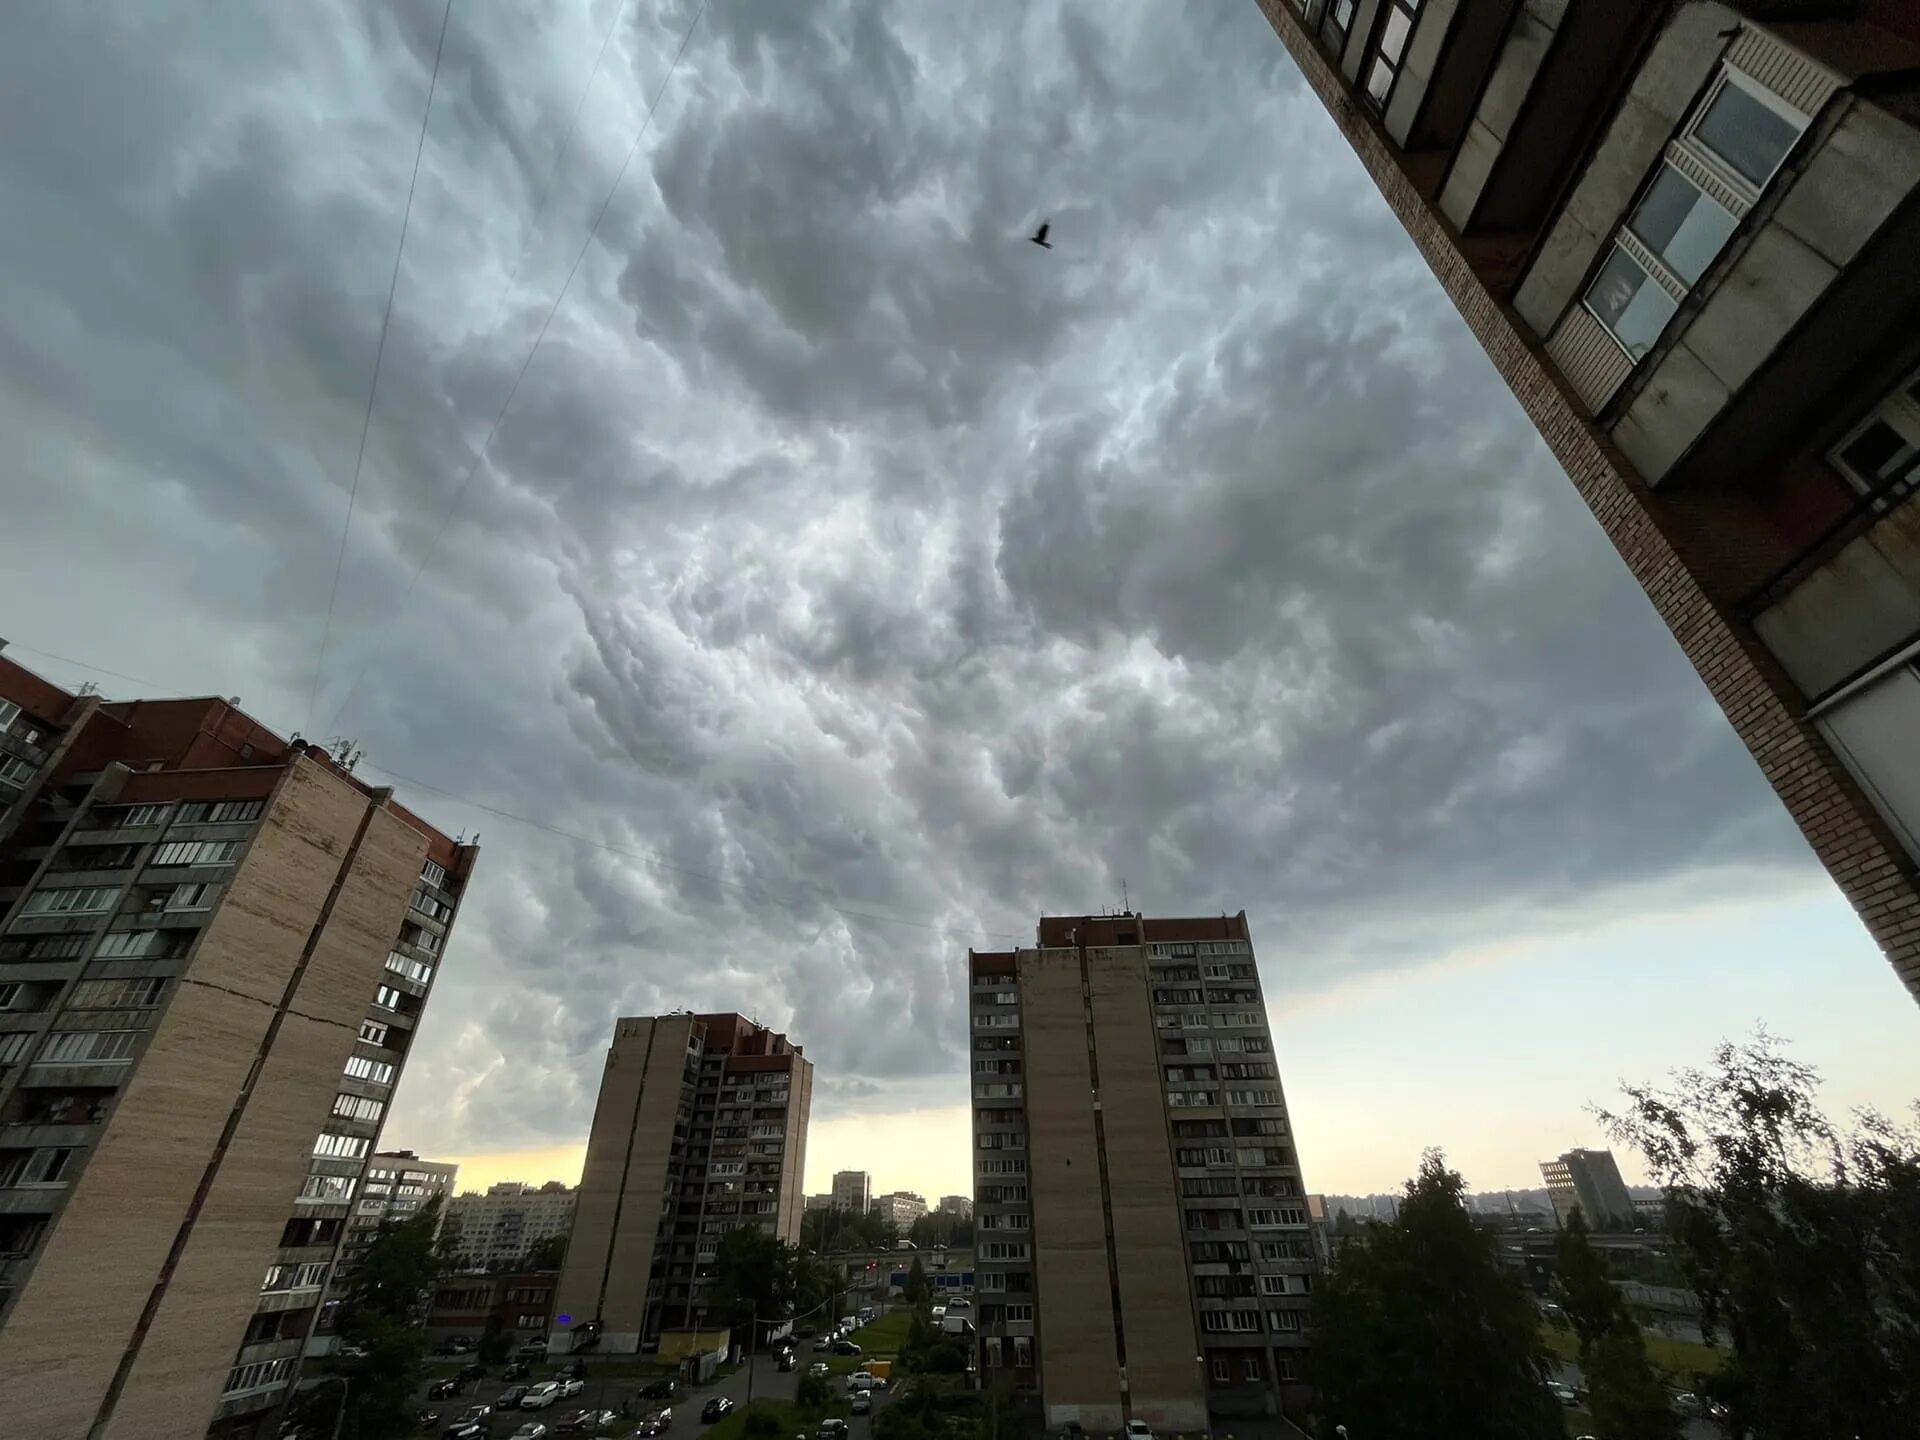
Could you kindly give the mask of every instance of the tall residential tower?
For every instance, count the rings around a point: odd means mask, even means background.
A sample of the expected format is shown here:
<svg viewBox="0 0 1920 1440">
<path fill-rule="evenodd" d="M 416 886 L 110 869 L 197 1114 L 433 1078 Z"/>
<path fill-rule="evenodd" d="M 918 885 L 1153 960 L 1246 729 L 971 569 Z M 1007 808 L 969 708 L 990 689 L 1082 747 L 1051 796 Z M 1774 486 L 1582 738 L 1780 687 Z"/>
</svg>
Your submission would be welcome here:
<svg viewBox="0 0 1920 1440">
<path fill-rule="evenodd" d="M 1920 995 L 1920 504 L 1920 6 L 1901 0 L 1258 0 L 1264 13 L 1796 821 L 1909 989 Z M 1297 134 L 1273 150 L 1280 168 Z"/>
<path fill-rule="evenodd" d="M 1233 917 L 1155 918 L 1132 914 L 1045 918 L 1033 949 L 969 955 L 978 1318 L 983 1373 L 1040 1393 L 1049 1428 L 1074 1420 L 1090 1430 L 1115 1430 L 1131 1417 L 1174 1431 L 1206 1428 L 1211 1416 L 1270 1414 L 1304 1400 L 1301 1363 L 1314 1267 L 1305 1196 L 1244 912 Z"/>
</svg>

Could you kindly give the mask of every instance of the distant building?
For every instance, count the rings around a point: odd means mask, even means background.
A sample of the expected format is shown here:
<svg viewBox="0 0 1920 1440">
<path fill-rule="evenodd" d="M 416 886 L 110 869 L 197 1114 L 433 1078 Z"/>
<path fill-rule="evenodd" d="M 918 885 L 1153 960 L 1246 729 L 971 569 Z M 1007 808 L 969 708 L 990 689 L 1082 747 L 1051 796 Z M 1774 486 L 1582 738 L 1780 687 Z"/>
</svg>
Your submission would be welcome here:
<svg viewBox="0 0 1920 1440">
<path fill-rule="evenodd" d="M 892 1224 L 897 1231 L 904 1233 L 915 1221 L 929 1213 L 925 1198 L 913 1192 L 899 1191 L 872 1199 L 870 1210 L 879 1216 L 883 1222 Z"/>
<path fill-rule="evenodd" d="M 472 1273 L 445 1275 L 437 1284 L 427 1322 L 428 1337 L 436 1342 L 459 1334 L 477 1340 L 497 1318 L 499 1329 L 517 1340 L 546 1338 L 559 1274 L 554 1270 L 531 1271 L 518 1270 L 493 1273 Z"/>
<path fill-rule="evenodd" d="M 833 1196 L 830 1191 L 806 1196 L 804 1210 L 810 1213 L 827 1211 L 833 1208 Z"/>
<path fill-rule="evenodd" d="M 442 1230 L 443 1242 L 453 1269 L 468 1271 L 492 1269 L 522 1261 L 539 1242 L 571 1233 L 578 1190 L 556 1181 L 538 1187 L 522 1182 L 498 1182 L 483 1193 L 460 1194 L 449 1203 Z"/>
<path fill-rule="evenodd" d="M 1576 1208 L 1582 1211 L 1589 1229 L 1630 1228 L 1636 1223 L 1634 1205 L 1610 1151 L 1573 1149 L 1554 1160 L 1542 1162 L 1540 1167 L 1558 1223 L 1565 1226 Z"/>
<path fill-rule="evenodd" d="M 872 1182 L 870 1173 L 861 1171 L 841 1171 L 834 1174 L 832 1181 L 831 1208 L 863 1215 L 868 1210 L 872 1194 Z"/>
<path fill-rule="evenodd" d="M 938 1212 L 963 1219 L 971 1219 L 973 1211 L 973 1199 L 968 1195 L 947 1195 L 941 1197 L 938 1204 Z"/>
<path fill-rule="evenodd" d="M 1661 1197 L 1645 1198 L 1635 1197 L 1632 1202 L 1636 1226 L 1651 1229 L 1662 1229 L 1665 1223 L 1666 1201 Z"/>
</svg>

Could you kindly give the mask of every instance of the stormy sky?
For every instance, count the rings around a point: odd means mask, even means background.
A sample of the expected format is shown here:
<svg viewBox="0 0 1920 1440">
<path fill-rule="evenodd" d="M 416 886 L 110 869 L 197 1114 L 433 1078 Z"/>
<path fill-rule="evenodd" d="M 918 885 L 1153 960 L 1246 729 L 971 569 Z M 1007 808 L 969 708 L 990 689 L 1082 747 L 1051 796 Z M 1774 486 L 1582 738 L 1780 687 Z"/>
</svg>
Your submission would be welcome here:
<svg viewBox="0 0 1920 1440">
<path fill-rule="evenodd" d="M 1529 1184 L 1539 1155 L 1597 1138 L 1578 1107 L 1765 1018 L 1856 1097 L 1894 1106 L 1920 1088 L 1891 1028 L 1909 1019 L 1896 985 L 1250 3 L 1062 0 L 979 6 L 717 0 L 531 0 L 453 0 L 337 593 L 334 570 L 442 14 L 441 0 L 14 6 L 0 28 L 0 435 L 0 629 L 23 664 L 109 692 L 235 693 L 266 724 L 364 746 L 363 770 L 448 830 L 480 831 L 485 854 L 387 1137 L 490 1178 L 574 1167 L 614 1014 L 739 1007 L 788 1028 L 820 1068 L 811 1177 L 850 1163 L 931 1193 L 966 1188 L 964 952 L 1025 939 L 1041 911 L 1250 912 L 1311 1188 L 1384 1189 L 1442 1142 L 1485 1184 Z M 660 102 L 590 246 L 586 239 L 656 94 Z M 1024 242 L 1049 217 L 1055 249 Z"/>
</svg>

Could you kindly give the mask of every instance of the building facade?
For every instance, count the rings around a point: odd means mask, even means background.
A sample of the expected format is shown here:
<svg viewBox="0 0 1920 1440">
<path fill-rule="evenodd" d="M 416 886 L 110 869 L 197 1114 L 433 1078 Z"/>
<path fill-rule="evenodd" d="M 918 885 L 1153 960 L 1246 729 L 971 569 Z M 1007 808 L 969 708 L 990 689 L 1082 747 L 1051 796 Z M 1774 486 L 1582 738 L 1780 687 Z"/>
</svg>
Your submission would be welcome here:
<svg viewBox="0 0 1920 1440">
<path fill-rule="evenodd" d="M 444 1275 L 436 1287 L 427 1319 L 428 1337 L 436 1343 L 459 1336 L 476 1341 L 495 1328 L 517 1342 L 547 1339 L 559 1273 L 552 1270 L 511 1270 L 491 1272 L 461 1272 Z"/>
<path fill-rule="evenodd" d="M 971 1219 L 973 1212 L 973 1200 L 971 1196 L 954 1194 L 940 1197 L 938 1208 L 940 1213 L 963 1219 Z"/>
<path fill-rule="evenodd" d="M 1129 915 L 1043 918 L 1034 949 L 970 955 L 970 1047 L 973 1083 L 975 1268 L 982 1372 L 1040 1394 L 1047 1423 L 1113 1431 L 1133 1417 L 1172 1431 L 1206 1428 L 1210 1416 L 1271 1414 L 1303 1403 L 1303 1356 L 1315 1263 L 1305 1196 L 1244 913 L 1234 917 L 1158 918 Z"/>
<path fill-rule="evenodd" d="M 451 1264 L 461 1271 L 491 1270 L 524 1261 L 535 1244 L 571 1233 L 578 1190 L 556 1181 L 537 1186 L 521 1182 L 497 1182 L 484 1193 L 459 1194 L 448 1203 L 441 1234 Z"/>
<path fill-rule="evenodd" d="M 898 1191 L 877 1197 L 871 1203 L 871 1210 L 903 1235 L 915 1221 L 929 1213 L 925 1198 L 913 1192 Z"/>
<path fill-rule="evenodd" d="M 355 1199 L 477 853 L 433 829 L 319 749 L 274 735 L 224 699 L 116 702 L 61 691 L 0 656 L 0 709 L 13 765 L 0 800 L 0 1307 L 0 1378 L 11 1424 L 26 1433 L 123 1439 L 247 1433 L 291 1392 Z"/>
<path fill-rule="evenodd" d="M 1581 1211 L 1588 1229 L 1633 1229 L 1638 1222 L 1636 1207 L 1610 1151 L 1575 1148 L 1551 1161 L 1541 1162 L 1540 1168 L 1558 1224 L 1565 1227 L 1575 1210 Z"/>
<path fill-rule="evenodd" d="M 1792 4 L 1670 0 L 1462 4 L 1462 0 L 1259 0 L 1261 8 L 1820 857 L 1910 990 L 1920 997 L 1920 649 L 1920 266 L 1919 8 L 1900 0 Z"/>
<path fill-rule="evenodd" d="M 832 1177 L 831 1204 L 833 1209 L 863 1214 L 868 1210 L 872 1195 L 872 1182 L 870 1173 L 861 1171 L 839 1171 Z"/>
<path fill-rule="evenodd" d="M 830 1191 L 806 1195 L 804 1206 L 805 1211 L 810 1213 L 830 1211 L 833 1207 L 833 1197 Z"/>
<path fill-rule="evenodd" d="M 799 1237 L 804 1159 L 813 1067 L 787 1038 L 739 1015 L 682 1013 L 617 1020 L 598 1099 L 549 1338 L 550 1351 L 565 1354 L 589 1342 L 601 1353 L 632 1353 L 664 1329 L 700 1325 L 722 1236 L 750 1224 L 791 1242 Z"/>
</svg>

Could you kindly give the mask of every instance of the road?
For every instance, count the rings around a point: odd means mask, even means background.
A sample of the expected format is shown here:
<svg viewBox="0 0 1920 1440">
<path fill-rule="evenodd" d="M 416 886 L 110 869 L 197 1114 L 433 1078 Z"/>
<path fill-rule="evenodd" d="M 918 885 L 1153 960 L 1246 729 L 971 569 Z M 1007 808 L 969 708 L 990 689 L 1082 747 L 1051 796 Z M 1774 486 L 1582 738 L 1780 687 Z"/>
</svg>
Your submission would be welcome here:
<svg viewBox="0 0 1920 1440">
<path fill-rule="evenodd" d="M 1727 1440 L 1727 1433 L 1720 1425 L 1705 1417 L 1692 1417 L 1681 1420 L 1680 1433 L 1684 1440 Z M 1561 1362 L 1555 1365 L 1553 1378 L 1578 1389 L 1584 1385 L 1584 1377 L 1578 1365 L 1570 1362 Z"/>
<path fill-rule="evenodd" d="M 552 1427 L 584 1407 L 620 1411 L 623 1401 L 631 1401 L 633 1420 L 618 1423 L 604 1434 L 626 1437 L 638 1426 L 638 1418 L 656 1407 L 658 1402 L 639 1401 L 636 1392 L 652 1378 L 598 1378 L 589 1356 L 586 1388 L 581 1395 L 537 1412 L 498 1412 L 493 1423 L 493 1440 L 505 1440 L 525 1420 L 538 1420 Z M 746 1402 L 749 1379 L 746 1365 L 707 1384 L 694 1387 L 673 1408 L 673 1418 L 667 1434 L 670 1440 L 698 1440 L 707 1427 L 700 1422 L 700 1409 L 711 1397 L 722 1396 L 741 1406 Z M 752 1387 L 755 1398 L 791 1400 L 809 1357 L 804 1347 L 800 1352 L 801 1366 L 792 1372 L 781 1373 L 771 1353 L 759 1356 L 753 1365 Z M 507 1385 L 491 1377 L 454 1400 L 421 1401 L 422 1408 L 439 1413 L 439 1424 L 423 1434 L 435 1434 L 469 1405 L 492 1404 Z M 850 1417 L 851 1440 L 870 1440 L 870 1415 Z M 836 1389 L 844 1389 L 844 1377 L 832 1377 Z M 883 1393 L 876 1400 L 876 1411 L 887 1402 Z"/>
</svg>

